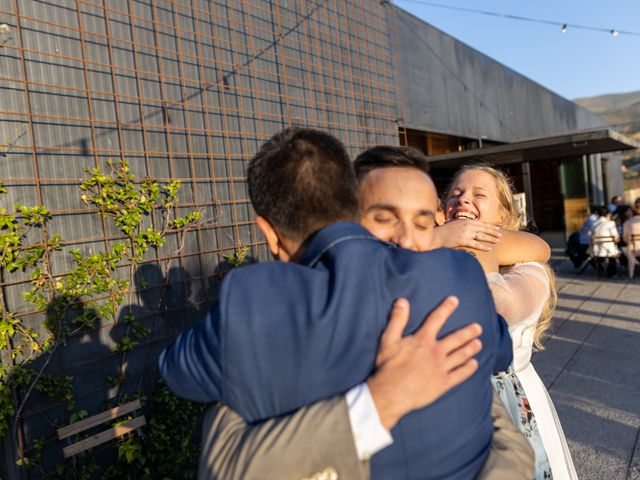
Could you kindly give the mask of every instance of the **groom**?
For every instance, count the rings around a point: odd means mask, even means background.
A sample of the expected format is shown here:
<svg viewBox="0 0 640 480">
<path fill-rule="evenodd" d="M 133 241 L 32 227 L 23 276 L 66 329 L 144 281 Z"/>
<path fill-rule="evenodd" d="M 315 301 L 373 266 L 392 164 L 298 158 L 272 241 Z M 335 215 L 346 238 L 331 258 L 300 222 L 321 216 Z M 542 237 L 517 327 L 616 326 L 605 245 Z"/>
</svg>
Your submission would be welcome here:
<svg viewBox="0 0 640 480">
<path fill-rule="evenodd" d="M 496 315 L 483 273 L 477 263 L 464 253 L 443 250 L 421 254 L 398 249 L 376 239 L 353 222 L 357 211 L 353 176 L 346 152 L 338 141 L 325 133 L 308 129 L 290 129 L 272 138 L 260 151 L 249 167 L 249 187 L 258 222 L 273 254 L 284 261 L 235 270 L 224 280 L 219 302 L 204 321 L 184 333 L 161 357 L 161 371 L 168 385 L 180 396 L 203 402 L 223 401 L 251 422 L 272 417 L 342 392 L 365 380 L 373 369 L 377 344 L 393 299 L 405 295 L 413 307 L 408 331 L 415 330 L 423 316 L 452 293 L 460 298 L 460 306 L 440 332 L 444 335 L 469 323 L 469 318 L 483 325 L 483 350 L 478 356 L 478 373 L 428 407 L 404 416 L 392 431 L 395 443 L 372 458 L 372 476 L 383 478 L 473 478 L 481 469 L 490 448 L 492 427 L 489 412 L 492 395 L 489 373 L 506 368 L 511 361 L 511 345 L 504 321 Z M 340 202 L 333 208 L 327 208 L 332 199 Z"/>
</svg>

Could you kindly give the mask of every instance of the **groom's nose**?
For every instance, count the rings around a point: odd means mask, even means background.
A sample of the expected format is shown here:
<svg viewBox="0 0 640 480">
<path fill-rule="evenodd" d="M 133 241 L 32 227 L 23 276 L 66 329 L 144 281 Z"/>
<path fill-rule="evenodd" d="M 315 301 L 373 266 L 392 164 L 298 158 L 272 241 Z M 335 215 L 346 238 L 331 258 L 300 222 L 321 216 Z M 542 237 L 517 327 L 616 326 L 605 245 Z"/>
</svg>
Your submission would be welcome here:
<svg viewBox="0 0 640 480">
<path fill-rule="evenodd" d="M 416 241 L 414 233 L 410 226 L 403 222 L 399 222 L 396 227 L 391 242 L 403 248 L 413 250 L 417 249 Z"/>
</svg>

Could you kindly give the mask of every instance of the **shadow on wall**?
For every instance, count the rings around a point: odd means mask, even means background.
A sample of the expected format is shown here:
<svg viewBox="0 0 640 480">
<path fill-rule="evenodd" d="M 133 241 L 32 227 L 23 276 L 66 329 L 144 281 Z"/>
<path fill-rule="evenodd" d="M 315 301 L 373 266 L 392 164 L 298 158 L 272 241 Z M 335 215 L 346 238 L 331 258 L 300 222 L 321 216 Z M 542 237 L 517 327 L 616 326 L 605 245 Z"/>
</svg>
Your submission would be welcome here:
<svg viewBox="0 0 640 480">
<path fill-rule="evenodd" d="M 153 399 L 150 393 L 158 389 L 159 374 L 157 364 L 160 353 L 182 330 L 203 318 L 216 300 L 224 275 L 236 266 L 224 259 L 218 263 L 209 277 L 194 280 L 187 269 L 177 266 L 171 267 L 165 275 L 156 263 L 143 264 L 136 271 L 134 277 L 137 290 L 131 301 L 119 310 L 117 322 L 102 320 L 92 329 L 84 328 L 69 338 L 47 361 L 44 356 L 35 359 L 30 366 L 37 371 L 42 369 L 46 390 L 33 389 L 22 410 L 24 444 L 32 445 L 34 440 L 45 439 L 42 458 L 31 471 L 31 478 L 39 478 L 57 464 L 65 463 L 61 452 L 66 443 L 57 439 L 56 429 L 71 422 L 71 416 L 81 411 L 91 416 L 144 393 L 145 413 L 149 417 L 149 406 Z M 99 465 L 110 465 L 117 461 L 117 453 L 111 441 L 104 447 L 97 447 L 89 453 Z M 58 328 L 51 321 L 60 305 L 82 304 L 81 300 L 65 298 L 49 305 L 45 323 L 48 328 Z M 79 308 L 66 310 L 66 319 L 81 316 L 95 319 L 99 318 L 95 309 Z M 11 471 L 14 460 L 0 468 L 3 478 L 20 478 L 18 471 Z M 15 444 L 7 436 L 3 445 L 5 459 L 12 459 L 11 451 L 16 451 Z M 246 257 L 245 264 L 257 263 L 254 257 Z M 128 341 L 131 348 L 122 349 Z"/>
</svg>

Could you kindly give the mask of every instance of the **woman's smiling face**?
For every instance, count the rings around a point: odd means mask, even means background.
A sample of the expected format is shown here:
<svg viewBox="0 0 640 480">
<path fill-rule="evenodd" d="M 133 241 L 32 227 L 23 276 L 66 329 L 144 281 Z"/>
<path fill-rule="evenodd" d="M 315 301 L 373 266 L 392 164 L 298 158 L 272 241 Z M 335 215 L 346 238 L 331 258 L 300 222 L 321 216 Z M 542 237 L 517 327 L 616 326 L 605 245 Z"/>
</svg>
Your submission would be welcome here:
<svg viewBox="0 0 640 480">
<path fill-rule="evenodd" d="M 462 219 L 474 219 L 497 225 L 502 225 L 508 216 L 506 209 L 501 205 L 498 195 L 496 180 L 491 174 L 485 171 L 476 169 L 467 169 L 457 176 L 452 186 L 446 206 L 446 217 L 447 221 Z"/>
</svg>

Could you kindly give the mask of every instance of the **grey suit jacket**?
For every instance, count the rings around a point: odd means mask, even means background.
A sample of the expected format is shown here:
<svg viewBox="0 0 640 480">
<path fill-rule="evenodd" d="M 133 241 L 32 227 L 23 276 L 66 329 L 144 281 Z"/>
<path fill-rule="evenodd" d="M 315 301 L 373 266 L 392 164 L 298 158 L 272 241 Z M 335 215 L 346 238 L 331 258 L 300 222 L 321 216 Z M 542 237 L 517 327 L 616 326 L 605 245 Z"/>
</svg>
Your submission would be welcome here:
<svg viewBox="0 0 640 480">
<path fill-rule="evenodd" d="M 216 403 L 210 407 L 203 421 L 202 447 L 198 476 L 199 480 L 219 479 L 224 480 L 249 480 L 253 479 L 276 480 L 299 480 L 303 479 L 324 480 L 336 480 L 340 479 L 365 480 L 369 478 L 368 463 L 358 459 L 349 421 L 347 406 L 343 396 L 338 396 L 303 408 L 289 415 L 268 420 L 257 425 L 249 425 L 236 413 L 224 405 Z"/>
<path fill-rule="evenodd" d="M 235 480 L 269 479 L 278 480 L 369 480 L 369 463 L 358 459 L 349 420 L 347 406 L 343 396 L 339 396 L 313 404 L 287 416 L 271 419 L 256 425 L 249 425 L 237 414 L 222 404 L 215 404 L 209 408 L 203 423 L 203 441 L 198 480 L 222 479 Z M 516 428 L 498 396 L 494 395 L 492 407 L 494 434 L 490 455 L 478 478 L 484 480 L 532 479 L 534 471 L 534 454 L 527 440 Z"/>
</svg>

